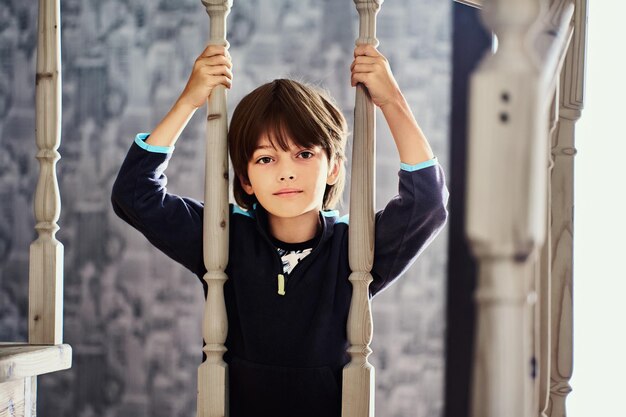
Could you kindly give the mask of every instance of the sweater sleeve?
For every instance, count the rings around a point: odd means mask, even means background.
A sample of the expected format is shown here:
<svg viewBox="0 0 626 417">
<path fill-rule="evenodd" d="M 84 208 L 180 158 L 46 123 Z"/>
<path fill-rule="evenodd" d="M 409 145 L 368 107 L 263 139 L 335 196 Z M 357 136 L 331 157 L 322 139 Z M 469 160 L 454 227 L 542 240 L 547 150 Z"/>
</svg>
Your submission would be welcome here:
<svg viewBox="0 0 626 417">
<path fill-rule="evenodd" d="M 112 189 L 111 200 L 114 211 L 118 216 L 142 233 L 151 243 L 170 257 L 196 274 L 200 273 L 204 270 L 202 248 L 203 203 L 191 198 L 181 197 L 167 192 L 167 178 L 164 172 L 168 165 L 173 148 L 149 149 L 140 145 L 137 141 L 146 139 L 138 135 L 131 147 L 121 167 Z"/>
<path fill-rule="evenodd" d="M 445 184 L 445 173 L 435 159 L 430 161 L 424 166 L 412 170 L 410 166 L 403 166 L 399 173 L 399 192 L 382 210 L 376 213 L 375 222 L 375 244 L 374 261 L 372 270 L 373 282 L 369 285 L 371 298 L 391 284 L 409 268 L 417 258 L 439 233 L 447 220 L 448 212 L 446 208 L 449 196 L 448 190 Z"/>
</svg>

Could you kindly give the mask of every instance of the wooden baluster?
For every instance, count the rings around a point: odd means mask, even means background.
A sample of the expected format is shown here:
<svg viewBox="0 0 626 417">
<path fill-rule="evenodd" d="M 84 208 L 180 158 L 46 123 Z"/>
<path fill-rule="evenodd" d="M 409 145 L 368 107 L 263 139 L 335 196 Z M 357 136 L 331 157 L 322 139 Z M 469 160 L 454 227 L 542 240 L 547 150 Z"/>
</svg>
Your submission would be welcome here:
<svg viewBox="0 0 626 417">
<path fill-rule="evenodd" d="M 61 66 L 60 39 L 60 0 L 39 0 L 36 88 L 36 139 L 38 150 L 37 156 L 40 166 L 40 173 L 36 189 L 34 208 L 38 238 L 30 245 L 29 288 L 29 344 L 62 344 L 63 306 L 63 245 L 54 237 L 59 228 L 57 224 L 60 214 L 61 206 L 58 182 L 56 174 L 56 164 L 60 157 L 58 150 L 61 139 Z"/>
<path fill-rule="evenodd" d="M 374 201 L 375 167 L 374 163 L 375 141 L 375 108 L 364 85 L 358 83 L 356 89 L 350 199 L 349 264 L 352 271 L 349 279 L 353 287 L 352 299 L 348 318 L 347 335 L 351 345 L 348 351 L 352 360 L 343 370 L 342 417 L 357 417 L 374 416 L 375 386 L 375 369 L 367 360 L 372 351 L 370 345 L 373 331 L 371 309 L 369 298 L 369 285 L 372 281 L 371 270 L 373 263 L 374 241 Z M 376 35 L 376 15 L 384 0 L 354 0 L 360 19 L 359 37 L 355 45 L 366 44 L 378 46 Z"/>
<path fill-rule="evenodd" d="M 482 16 L 487 28 L 498 35 L 499 47 L 496 53 L 486 55 L 472 76 L 470 84 L 470 144 L 468 158 L 468 179 L 466 236 L 479 265 L 479 280 L 476 294 L 477 310 L 477 331 L 472 390 L 472 416 L 477 417 L 526 416 L 533 413 L 532 348 L 533 339 L 532 306 L 532 284 L 536 257 L 545 237 L 545 217 L 547 173 L 547 119 L 543 104 L 545 95 L 539 69 L 535 65 L 534 52 L 528 48 L 527 37 L 539 11 L 539 2 L 523 0 L 495 0 L 483 3 Z"/>
<path fill-rule="evenodd" d="M 546 412 L 549 400 L 551 357 L 551 284 L 552 280 L 551 275 L 552 257 L 551 236 L 552 218 L 551 214 L 552 196 L 552 184 L 548 180 L 546 190 L 546 238 L 541 253 L 538 272 L 535 280 L 538 291 L 538 302 L 536 306 L 536 312 L 538 319 L 537 329 L 538 333 L 538 347 L 536 356 L 537 370 L 537 384 L 538 410 L 540 417 L 547 417 Z M 551 177 L 554 164 L 554 159 L 552 153 L 552 144 L 554 140 L 558 121 L 559 91 L 557 82 L 550 114 L 550 126 L 549 135 L 551 139 L 547 144 L 549 158 L 547 168 L 549 178 Z"/>
<path fill-rule="evenodd" d="M 571 389 L 569 382 L 572 375 L 573 365 L 573 241 L 573 212 L 575 137 L 575 124 L 581 115 L 584 99 L 584 81 L 587 9 L 587 0 L 575 0 L 576 8 L 574 18 L 574 34 L 561 72 L 559 120 L 552 150 L 554 165 L 551 180 L 553 196 L 551 210 L 552 215 L 551 238 L 552 261 L 551 328 L 551 371 L 550 400 L 546 415 L 553 417 L 562 417 L 566 416 L 565 401 Z"/>
<path fill-rule="evenodd" d="M 208 286 L 208 290 L 203 319 L 203 337 L 206 344 L 203 350 L 208 358 L 198 369 L 198 392 L 197 415 L 201 417 L 217 417 L 228 416 L 228 368 L 223 359 L 228 326 L 223 287 L 228 278 L 224 271 L 228 262 L 229 232 L 228 171 L 227 131 L 228 127 L 226 96 L 225 86 L 217 85 L 212 92 L 208 104 L 206 139 L 206 156 L 203 246 L 204 261 L 207 272 L 204 277 Z M 232 0 L 201 0 L 210 18 L 210 38 L 209 43 L 229 47 L 226 37 L 226 19 L 232 5 Z"/>
</svg>

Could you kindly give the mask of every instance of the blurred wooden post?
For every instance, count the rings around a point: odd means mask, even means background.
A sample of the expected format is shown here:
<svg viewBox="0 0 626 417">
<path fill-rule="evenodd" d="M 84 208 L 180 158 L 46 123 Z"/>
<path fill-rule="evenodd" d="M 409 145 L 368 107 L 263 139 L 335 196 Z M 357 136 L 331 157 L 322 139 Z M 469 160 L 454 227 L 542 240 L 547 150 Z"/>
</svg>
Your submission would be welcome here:
<svg viewBox="0 0 626 417">
<path fill-rule="evenodd" d="M 203 250 L 205 266 L 207 270 L 204 279 L 208 286 L 208 290 L 203 319 L 203 337 L 206 344 L 203 349 L 208 359 L 198 368 L 198 392 L 197 413 L 198 417 L 220 417 L 229 415 L 228 398 L 228 369 L 223 357 L 228 326 L 223 287 L 228 278 L 224 272 L 228 262 L 229 230 L 227 127 L 228 129 L 226 94 L 226 87 L 219 85 L 212 91 L 208 104 L 206 139 L 206 157 L 204 215 L 204 237 Z M 210 18 L 210 44 L 230 46 L 226 39 L 226 18 L 232 6 L 232 0 L 201 0 Z"/>
<path fill-rule="evenodd" d="M 63 245 L 56 239 L 55 235 L 59 228 L 57 224 L 61 208 L 59 189 L 56 173 L 56 164 L 60 157 L 58 150 L 61 139 L 61 60 L 60 37 L 60 0 L 39 0 L 36 88 L 36 142 L 39 150 L 36 156 L 40 165 L 40 173 L 36 189 L 34 208 L 38 238 L 30 245 L 29 290 L 29 344 L 61 344 L 63 336 L 62 330 L 63 322 Z"/>
<path fill-rule="evenodd" d="M 542 246 L 545 234 L 545 193 L 547 178 L 547 111 L 544 107 L 543 84 L 533 51 L 528 48 L 528 35 L 539 13 L 539 2 L 535 0 L 495 0 L 484 3 L 481 14 L 486 27 L 498 36 L 499 46 L 495 54 L 486 54 L 470 80 L 470 99 L 467 212 L 466 234 L 479 266 L 479 280 L 476 294 L 477 310 L 477 331 L 472 389 L 472 417 L 520 417 L 530 415 L 533 401 L 532 364 L 533 325 L 531 319 L 533 266 L 537 248 Z"/>
<path fill-rule="evenodd" d="M 375 108 L 364 85 L 359 83 L 356 90 L 350 199 L 349 262 L 352 272 L 349 278 L 353 287 L 352 299 L 348 318 L 347 333 L 351 346 L 348 350 L 352 360 L 343 370 L 342 417 L 373 417 L 375 396 L 375 369 L 367 360 L 372 351 L 370 345 L 373 331 L 371 309 L 369 298 L 369 285 L 372 281 L 371 270 L 373 264 L 374 242 L 374 204 L 375 164 L 374 160 L 375 144 Z M 359 37 L 355 45 L 366 44 L 379 45 L 376 37 L 376 15 L 384 0 L 354 0 L 360 19 Z"/>
</svg>

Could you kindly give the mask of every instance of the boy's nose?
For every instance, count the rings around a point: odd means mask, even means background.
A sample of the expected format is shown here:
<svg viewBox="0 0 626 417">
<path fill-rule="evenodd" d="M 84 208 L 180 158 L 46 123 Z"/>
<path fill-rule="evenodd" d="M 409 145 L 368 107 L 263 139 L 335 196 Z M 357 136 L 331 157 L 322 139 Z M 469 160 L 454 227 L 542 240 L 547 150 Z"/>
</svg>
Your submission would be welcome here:
<svg viewBox="0 0 626 417">
<path fill-rule="evenodd" d="M 289 180 L 293 180 L 295 178 L 294 175 L 286 176 L 287 175 L 282 175 L 281 177 L 280 175 L 280 180 L 283 181 L 284 181 L 288 178 Z"/>
</svg>

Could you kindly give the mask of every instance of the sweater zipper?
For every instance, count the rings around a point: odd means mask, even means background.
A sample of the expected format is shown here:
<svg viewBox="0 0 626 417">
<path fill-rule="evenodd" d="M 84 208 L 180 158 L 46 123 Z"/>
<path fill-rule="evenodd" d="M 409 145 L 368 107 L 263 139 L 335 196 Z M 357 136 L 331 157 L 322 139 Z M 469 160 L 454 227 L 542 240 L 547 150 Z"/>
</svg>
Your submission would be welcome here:
<svg viewBox="0 0 626 417">
<path fill-rule="evenodd" d="M 257 227 L 266 241 L 270 246 L 274 255 L 274 258 L 277 260 L 279 273 L 276 274 L 277 295 L 285 296 L 287 288 L 292 279 L 286 279 L 282 266 L 282 260 L 278 254 L 274 245 L 264 231 L 257 222 Z M 325 220 L 322 218 L 322 230 L 320 238 L 316 246 L 302 261 L 298 263 L 290 273 L 290 277 L 293 278 L 294 274 L 304 262 L 308 261 L 317 250 L 322 242 L 326 226 Z"/>
<path fill-rule="evenodd" d="M 285 278 L 283 274 L 279 274 L 277 275 L 278 281 L 278 294 L 283 296 L 286 294 L 285 289 Z"/>
<path fill-rule="evenodd" d="M 294 279 L 297 275 L 296 272 L 303 268 L 303 265 L 312 262 L 313 258 L 317 255 L 317 248 L 321 245 L 323 234 L 322 230 L 322 236 L 319 240 L 317 245 L 312 249 L 311 253 L 299 262 L 292 270 L 289 274 L 288 278 L 283 275 L 282 270 L 282 260 L 279 256 L 280 261 L 280 265 L 281 273 L 278 274 L 277 277 L 279 292 L 277 292 L 281 295 L 285 295 L 285 294 L 290 282 L 294 281 Z M 281 282 L 285 282 L 284 283 L 282 294 L 280 290 Z M 277 256 L 278 254 L 274 246 L 272 245 Z"/>
</svg>

